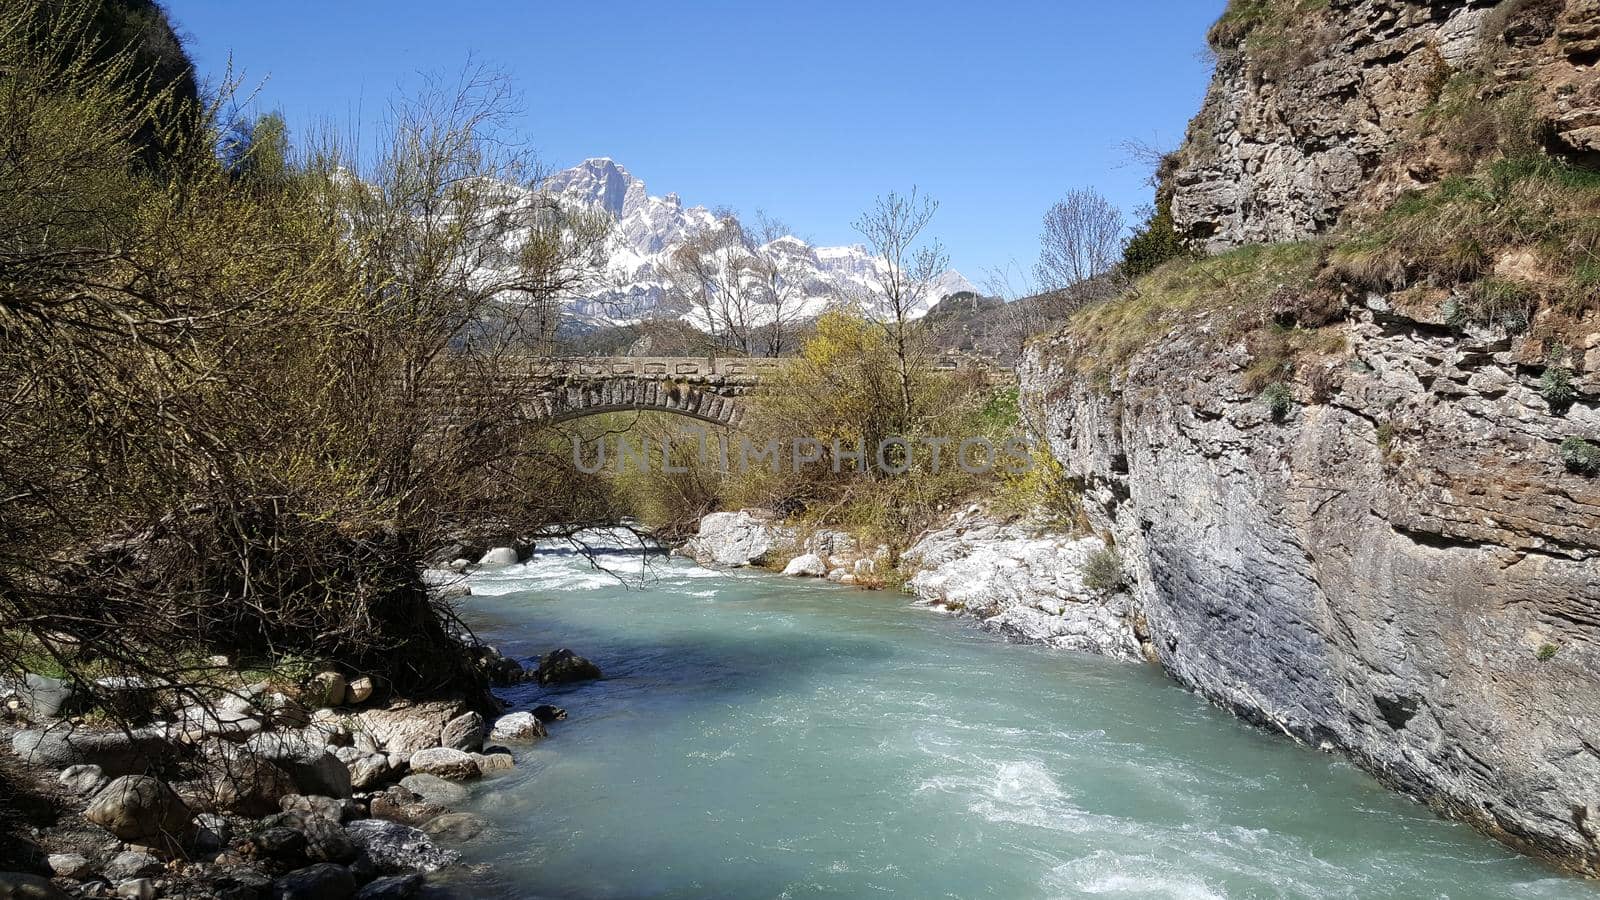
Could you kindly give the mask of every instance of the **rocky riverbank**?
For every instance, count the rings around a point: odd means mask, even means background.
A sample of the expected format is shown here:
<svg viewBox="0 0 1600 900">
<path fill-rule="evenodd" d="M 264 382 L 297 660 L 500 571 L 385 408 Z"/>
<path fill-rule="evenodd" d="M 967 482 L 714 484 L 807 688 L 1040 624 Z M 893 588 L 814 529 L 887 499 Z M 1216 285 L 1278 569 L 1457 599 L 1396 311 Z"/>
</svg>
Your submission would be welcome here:
<svg viewBox="0 0 1600 900">
<path fill-rule="evenodd" d="M 518 747 L 548 737 L 548 725 L 566 718 L 565 711 L 549 705 L 497 712 L 475 708 L 478 698 L 375 701 L 372 680 L 330 667 L 300 679 L 274 674 L 256 680 L 219 662 L 218 685 L 199 702 L 168 710 L 160 688 L 139 691 L 149 707 L 125 709 L 122 725 L 97 724 L 105 711 L 74 716 L 71 685 L 34 675 L 10 688 L 0 734 L 12 753 L 0 766 L 13 791 L 54 800 L 34 824 L 30 847 L 13 849 L 10 857 L 32 871 L 0 873 L 0 897 L 176 898 L 373 900 L 447 894 L 450 880 L 465 873 L 457 847 L 478 837 L 487 826 L 480 817 L 458 810 L 479 783 L 514 769 Z M 567 649 L 553 651 L 527 665 L 467 639 L 463 647 L 494 682 L 551 684 L 601 677 L 597 667 Z M 430 572 L 436 590 L 463 591 L 459 576 Z"/>
<path fill-rule="evenodd" d="M 767 509 L 712 513 L 702 518 L 697 535 L 678 550 L 703 565 L 717 567 L 763 566 L 791 577 L 817 577 L 841 584 L 876 589 L 900 583 L 923 607 L 972 619 L 983 628 L 1017 641 L 1088 652 L 1126 660 L 1153 658 L 1118 555 L 1098 537 L 1062 534 L 1038 527 L 1001 522 L 976 505 L 952 515 L 940 529 L 927 533 L 892 563 L 888 546 L 867 546 L 849 533 L 829 529 L 805 530 L 782 522 Z"/>
</svg>

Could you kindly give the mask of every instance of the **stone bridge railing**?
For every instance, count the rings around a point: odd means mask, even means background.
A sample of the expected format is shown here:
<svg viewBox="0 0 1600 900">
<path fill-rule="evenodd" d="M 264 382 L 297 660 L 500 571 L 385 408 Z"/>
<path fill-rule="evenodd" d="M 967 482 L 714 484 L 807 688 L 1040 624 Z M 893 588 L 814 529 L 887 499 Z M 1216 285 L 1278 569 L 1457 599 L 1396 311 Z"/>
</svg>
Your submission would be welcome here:
<svg viewBox="0 0 1600 900">
<path fill-rule="evenodd" d="M 560 421 L 609 412 L 634 410 L 669 412 L 721 425 L 737 425 L 744 409 L 739 399 L 764 381 L 780 378 L 788 358 L 706 357 L 573 357 L 529 360 L 528 377 L 548 381 L 548 388 L 539 391 L 527 415 L 535 420 Z M 991 380 L 1009 377 L 1010 373 L 964 357 L 943 357 L 935 367 L 947 371 L 982 369 Z"/>
</svg>

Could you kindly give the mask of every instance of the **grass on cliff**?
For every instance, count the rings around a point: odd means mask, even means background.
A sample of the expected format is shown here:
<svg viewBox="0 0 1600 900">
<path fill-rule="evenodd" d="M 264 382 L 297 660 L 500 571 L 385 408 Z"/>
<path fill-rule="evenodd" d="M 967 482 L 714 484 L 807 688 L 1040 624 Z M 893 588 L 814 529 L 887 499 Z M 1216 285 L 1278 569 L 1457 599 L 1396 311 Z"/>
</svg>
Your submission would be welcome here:
<svg viewBox="0 0 1600 900">
<path fill-rule="evenodd" d="M 1181 259 L 1168 262 L 1135 283 L 1122 297 L 1083 309 L 1067 324 L 1061 346 L 1067 348 L 1068 362 L 1076 372 L 1104 379 L 1121 373 L 1135 354 L 1153 345 L 1176 328 L 1202 321 L 1219 344 L 1234 341 L 1269 324 L 1273 297 L 1286 293 L 1312 293 L 1323 250 L 1316 241 L 1275 245 L 1252 245 L 1204 259 Z"/>
<path fill-rule="evenodd" d="M 1451 324 L 1499 324 L 1514 332 L 1527 327 L 1537 309 L 1549 309 L 1575 316 L 1600 308 L 1600 172 L 1532 153 L 1485 162 L 1473 174 L 1453 176 L 1425 191 L 1407 194 L 1371 221 L 1354 226 L 1333 250 L 1329 263 L 1340 276 L 1360 287 L 1384 292 L 1425 284 L 1446 290 L 1450 295 L 1445 313 Z"/>
</svg>

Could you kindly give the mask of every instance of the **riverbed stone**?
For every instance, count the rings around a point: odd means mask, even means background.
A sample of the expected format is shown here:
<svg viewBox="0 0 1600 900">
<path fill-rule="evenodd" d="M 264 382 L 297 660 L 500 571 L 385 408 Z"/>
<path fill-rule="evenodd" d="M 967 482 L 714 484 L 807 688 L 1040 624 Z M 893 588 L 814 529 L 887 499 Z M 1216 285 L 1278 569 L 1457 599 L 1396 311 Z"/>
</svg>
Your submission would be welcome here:
<svg viewBox="0 0 1600 900">
<path fill-rule="evenodd" d="M 136 850 L 128 850 L 117 854 L 102 867 L 104 876 L 115 883 L 138 878 L 155 877 L 166 870 L 162 860 L 150 853 Z"/>
<path fill-rule="evenodd" d="M 431 701 L 419 703 L 400 703 L 384 709 L 367 709 L 355 717 L 356 725 L 379 743 L 386 752 L 399 754 L 407 758 L 416 751 L 439 746 L 445 725 L 468 711 L 463 703 L 456 701 Z"/>
<path fill-rule="evenodd" d="M 58 774 L 57 779 L 64 789 L 71 794 L 83 797 L 92 796 L 100 791 L 110 782 L 100 766 L 90 764 L 69 766 Z"/>
<path fill-rule="evenodd" d="M 424 824 L 421 830 L 435 840 L 450 843 L 465 843 L 479 837 L 488 827 L 488 822 L 482 817 L 472 813 L 460 812 L 454 812 L 441 815 Z"/>
<path fill-rule="evenodd" d="M 271 900 L 346 900 L 356 895 L 357 885 L 349 869 L 345 866 L 331 863 L 318 863 L 282 876 L 272 884 Z"/>
<path fill-rule="evenodd" d="M 568 715 L 566 709 L 547 704 L 543 704 L 532 707 L 531 712 L 540 723 L 548 725 L 550 723 L 567 719 Z"/>
<path fill-rule="evenodd" d="M 495 721 L 491 735 L 492 740 L 513 742 L 518 741 L 528 741 L 546 737 L 548 733 L 542 721 L 532 712 L 515 712 L 501 717 Z"/>
<path fill-rule="evenodd" d="M 412 773 L 431 775 L 453 780 L 471 780 L 481 776 L 481 771 L 471 756 L 464 752 L 444 747 L 438 747 L 419 751 L 410 757 L 409 766 Z"/>
<path fill-rule="evenodd" d="M 546 685 L 566 683 L 603 678 L 598 666 L 567 648 L 561 648 L 547 654 L 540 659 L 536 677 L 539 684 Z"/>
<path fill-rule="evenodd" d="M 486 752 L 471 754 L 483 774 L 487 775 L 494 772 L 509 771 L 515 769 L 515 760 L 511 753 L 502 748 L 486 748 Z"/>
<path fill-rule="evenodd" d="M 516 549 L 511 547 L 496 547 L 485 552 L 478 562 L 478 566 L 482 568 L 500 568 L 515 565 L 520 561 Z"/>
<path fill-rule="evenodd" d="M 292 775 L 281 767 L 263 758 L 245 757 L 220 761 L 212 776 L 213 785 L 212 799 L 216 809 L 246 815 L 265 815 L 279 809 L 281 798 L 296 791 L 296 783 Z"/>
<path fill-rule="evenodd" d="M 121 881 L 116 886 L 114 895 L 122 900 L 155 900 L 159 895 L 159 891 L 154 881 L 149 878 L 135 878 Z"/>
<path fill-rule="evenodd" d="M 432 872 L 460 863 L 460 854 L 440 848 L 422 831 L 408 826 L 377 819 L 366 819 L 346 825 L 346 831 L 358 847 L 366 851 L 377 868 L 384 873 L 396 873 L 411 870 Z"/>
<path fill-rule="evenodd" d="M 371 698 L 375 688 L 374 682 L 370 677 L 362 676 L 349 681 L 346 687 L 346 703 L 350 705 L 358 705 L 364 703 Z"/>
<path fill-rule="evenodd" d="M 460 805 L 468 800 L 469 792 L 464 786 L 432 774 L 413 774 L 401 779 L 400 786 L 411 792 L 427 803 L 445 807 Z"/>
<path fill-rule="evenodd" d="M 48 855 L 47 863 L 55 876 L 76 880 L 82 880 L 91 876 L 94 871 L 93 865 L 86 857 L 78 853 L 57 853 Z"/>
<path fill-rule="evenodd" d="M 387 876 L 373 880 L 361 888 L 356 896 L 358 900 L 409 900 L 419 894 L 424 884 L 424 876 L 411 872 L 410 874 Z"/>
<path fill-rule="evenodd" d="M 793 577 L 824 577 L 827 573 L 827 565 L 821 557 L 815 554 L 807 553 L 793 558 L 786 565 L 782 571 L 783 575 Z"/>
<path fill-rule="evenodd" d="M 139 729 L 131 733 L 120 731 L 102 731 L 62 724 L 46 730 L 24 730 L 16 732 L 12 739 L 12 751 L 27 763 L 58 769 L 76 765 L 99 765 L 106 776 L 112 777 L 146 771 L 171 755 L 174 749 L 163 735 Z"/>
<path fill-rule="evenodd" d="M 703 565 L 725 567 L 762 566 L 778 546 L 792 539 L 792 530 L 778 524 L 774 513 L 766 510 L 747 509 L 738 511 L 710 513 L 701 519 L 697 535 L 686 542 L 681 551 Z"/>
<path fill-rule="evenodd" d="M 154 777 L 141 775 L 128 775 L 115 779 L 95 797 L 84 814 L 86 819 L 126 841 L 152 846 L 171 846 L 189 834 L 193 822 L 192 813 L 170 786 Z"/>
<path fill-rule="evenodd" d="M 481 750 L 487 733 L 487 726 L 482 716 L 476 712 L 469 711 L 448 721 L 442 728 L 440 740 L 441 746 L 465 752 L 476 752 Z"/>
</svg>

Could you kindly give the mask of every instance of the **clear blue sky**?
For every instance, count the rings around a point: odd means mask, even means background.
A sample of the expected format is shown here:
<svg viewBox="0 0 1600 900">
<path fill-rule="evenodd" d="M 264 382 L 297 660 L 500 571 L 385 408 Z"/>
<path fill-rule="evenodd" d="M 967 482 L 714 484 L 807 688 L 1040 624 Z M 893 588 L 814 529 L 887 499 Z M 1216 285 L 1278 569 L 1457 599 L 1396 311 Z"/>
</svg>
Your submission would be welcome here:
<svg viewBox="0 0 1600 900">
<path fill-rule="evenodd" d="M 611 156 L 645 181 L 652 194 L 679 193 L 686 203 L 767 211 L 791 224 L 800 236 L 825 244 L 856 242 L 849 223 L 879 193 L 916 184 L 942 202 L 933 229 L 950 250 L 953 263 L 977 283 L 986 269 L 1036 258 L 1040 217 L 1055 199 L 1074 186 L 1094 185 L 1130 213 L 1149 199 L 1140 168 L 1125 165 L 1118 143 L 1130 137 L 1174 147 L 1202 98 L 1209 70 L 1200 57 L 1205 29 L 1220 13 L 1225 0 L 1124 0 L 1110 3 L 1036 0 L 768 3 L 752 2 L 416 2 L 412 0 L 275 0 L 271 4 L 230 0 L 167 0 L 203 76 L 215 81 L 230 57 L 252 85 L 264 81 L 255 106 L 284 111 L 292 129 L 318 121 L 371 122 L 392 94 L 423 72 L 458 72 L 470 55 L 511 75 L 522 97 L 526 137 L 547 166 L 564 167 L 590 156 Z"/>
</svg>

